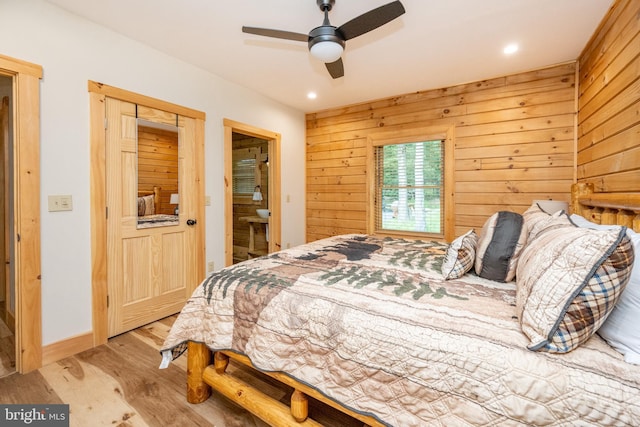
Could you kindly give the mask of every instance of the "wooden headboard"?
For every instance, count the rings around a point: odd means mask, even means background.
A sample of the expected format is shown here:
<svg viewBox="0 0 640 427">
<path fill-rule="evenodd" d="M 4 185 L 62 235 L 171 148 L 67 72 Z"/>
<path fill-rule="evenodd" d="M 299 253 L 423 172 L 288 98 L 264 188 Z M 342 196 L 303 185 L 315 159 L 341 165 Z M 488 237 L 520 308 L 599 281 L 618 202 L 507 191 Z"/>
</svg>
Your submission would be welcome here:
<svg viewBox="0 0 640 427">
<path fill-rule="evenodd" d="M 138 190 L 138 197 L 148 196 L 153 194 L 154 198 L 154 204 L 157 210 L 160 202 L 161 188 L 162 187 L 156 186 L 154 186 L 152 191 L 151 192 L 147 190 Z"/>
<path fill-rule="evenodd" d="M 579 183 L 572 185 L 571 204 L 571 211 L 586 218 L 590 221 L 599 224 L 625 225 L 637 232 L 640 232 L 640 193 L 595 193 L 593 184 Z"/>
</svg>

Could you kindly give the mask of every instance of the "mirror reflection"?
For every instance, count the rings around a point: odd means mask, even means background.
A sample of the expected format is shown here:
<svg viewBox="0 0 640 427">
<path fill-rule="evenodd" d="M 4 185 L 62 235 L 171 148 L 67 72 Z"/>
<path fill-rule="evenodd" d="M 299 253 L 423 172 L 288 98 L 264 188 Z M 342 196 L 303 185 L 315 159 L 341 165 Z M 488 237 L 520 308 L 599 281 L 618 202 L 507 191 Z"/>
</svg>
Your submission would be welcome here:
<svg viewBox="0 0 640 427">
<path fill-rule="evenodd" d="M 137 162 L 138 222 L 137 227 L 142 228 L 177 225 L 179 221 L 179 201 L 178 163 L 179 136 L 178 127 L 137 119 Z"/>
</svg>

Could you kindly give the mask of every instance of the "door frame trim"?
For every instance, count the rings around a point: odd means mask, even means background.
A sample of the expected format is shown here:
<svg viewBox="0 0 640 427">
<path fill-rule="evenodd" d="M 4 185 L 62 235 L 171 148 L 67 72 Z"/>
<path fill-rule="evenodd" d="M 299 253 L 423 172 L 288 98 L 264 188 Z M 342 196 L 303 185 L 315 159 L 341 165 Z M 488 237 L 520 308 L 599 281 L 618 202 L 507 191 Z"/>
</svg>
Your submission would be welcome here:
<svg viewBox="0 0 640 427">
<path fill-rule="evenodd" d="M 41 248 L 40 197 L 40 81 L 43 71 L 41 66 L 2 55 L 0 55 L 0 73 L 13 77 L 14 127 L 13 140 L 14 190 L 13 205 L 15 276 L 15 326 L 16 372 L 25 373 L 42 367 Z"/>
<path fill-rule="evenodd" d="M 106 162 L 106 111 L 105 101 L 106 97 L 149 107 L 195 119 L 196 123 L 195 135 L 196 139 L 194 156 L 198 159 L 196 175 L 197 181 L 204 183 L 204 127 L 206 113 L 94 81 L 88 81 L 88 88 L 90 99 L 90 154 L 91 220 L 92 298 L 93 332 L 93 347 L 106 343 L 108 339 L 107 280 L 107 247 Z M 197 186 L 199 190 L 197 208 L 197 217 L 202 226 L 197 234 L 198 247 L 205 248 L 204 239 L 204 184 Z M 205 251 L 196 255 L 197 270 L 204 276 L 205 272 Z"/>
<path fill-rule="evenodd" d="M 269 208 L 271 215 L 269 222 L 269 236 L 268 253 L 275 252 L 281 250 L 281 147 L 281 134 L 224 118 L 224 182 L 225 188 L 224 193 L 225 243 L 225 266 L 233 265 L 233 216 L 232 157 L 233 143 L 232 136 L 234 132 L 268 141 L 269 163 Z"/>
</svg>

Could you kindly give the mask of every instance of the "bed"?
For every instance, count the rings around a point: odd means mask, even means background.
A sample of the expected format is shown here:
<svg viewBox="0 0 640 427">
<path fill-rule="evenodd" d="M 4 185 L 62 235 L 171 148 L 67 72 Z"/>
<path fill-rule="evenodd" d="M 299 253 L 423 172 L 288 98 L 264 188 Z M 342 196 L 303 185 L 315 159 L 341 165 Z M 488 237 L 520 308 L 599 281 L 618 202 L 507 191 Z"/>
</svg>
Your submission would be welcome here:
<svg viewBox="0 0 640 427">
<path fill-rule="evenodd" d="M 480 233 L 470 232 L 450 244 L 366 235 L 335 236 L 257 258 L 214 272 L 198 287 L 179 315 L 161 349 L 164 366 L 188 349 L 187 400 L 193 404 L 207 400 L 212 387 L 273 426 L 319 425 L 307 414 L 308 395 L 373 426 L 470 425 L 640 425 L 640 367 L 631 356 L 635 353 L 615 341 L 621 329 L 608 326 L 610 320 L 623 318 L 616 311 L 634 282 L 636 234 L 626 228 L 640 230 L 640 194 L 598 195 L 587 185 L 573 185 L 572 198 L 573 221 L 565 212 L 547 213 L 534 206 L 522 215 L 494 215 L 498 220 L 521 225 L 508 248 L 514 257 L 497 268 L 485 268 L 501 241 L 496 235 L 506 227 L 488 222 Z M 295 388 L 289 408 L 225 372 L 229 358 L 261 371 Z M 486 279 L 486 272 L 499 275 L 499 280 Z M 607 328 L 612 329 L 606 340 L 599 335 Z M 476 265 L 484 249 L 484 267 Z M 565 267 L 557 261 L 576 263 Z M 579 214 L 582 226 L 575 224 Z"/>
<path fill-rule="evenodd" d="M 171 225 L 176 225 L 179 221 L 177 215 L 157 213 L 161 202 L 162 188 L 158 186 L 154 186 L 152 191 L 138 191 L 137 205 L 138 209 L 138 228 L 144 228 Z"/>
</svg>

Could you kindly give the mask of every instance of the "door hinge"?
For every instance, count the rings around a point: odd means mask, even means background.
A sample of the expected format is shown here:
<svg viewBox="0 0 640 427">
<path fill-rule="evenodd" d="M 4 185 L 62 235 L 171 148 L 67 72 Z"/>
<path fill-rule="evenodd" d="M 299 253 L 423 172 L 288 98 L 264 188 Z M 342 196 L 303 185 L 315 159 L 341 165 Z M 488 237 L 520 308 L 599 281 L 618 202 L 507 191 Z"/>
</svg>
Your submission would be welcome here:
<svg viewBox="0 0 640 427">
<path fill-rule="evenodd" d="M 107 129 L 108 127 L 108 120 L 105 116 L 104 121 L 104 128 Z"/>
<path fill-rule="evenodd" d="M 20 242 L 21 238 L 20 234 L 18 233 L 17 232 L 16 239 L 17 237 L 17 242 Z"/>
<path fill-rule="evenodd" d="M 107 307 L 109 307 L 109 298 L 108 294 L 106 298 L 107 302 Z"/>
<path fill-rule="evenodd" d="M 108 219 L 108 207 L 105 207 L 105 218 Z"/>
</svg>

